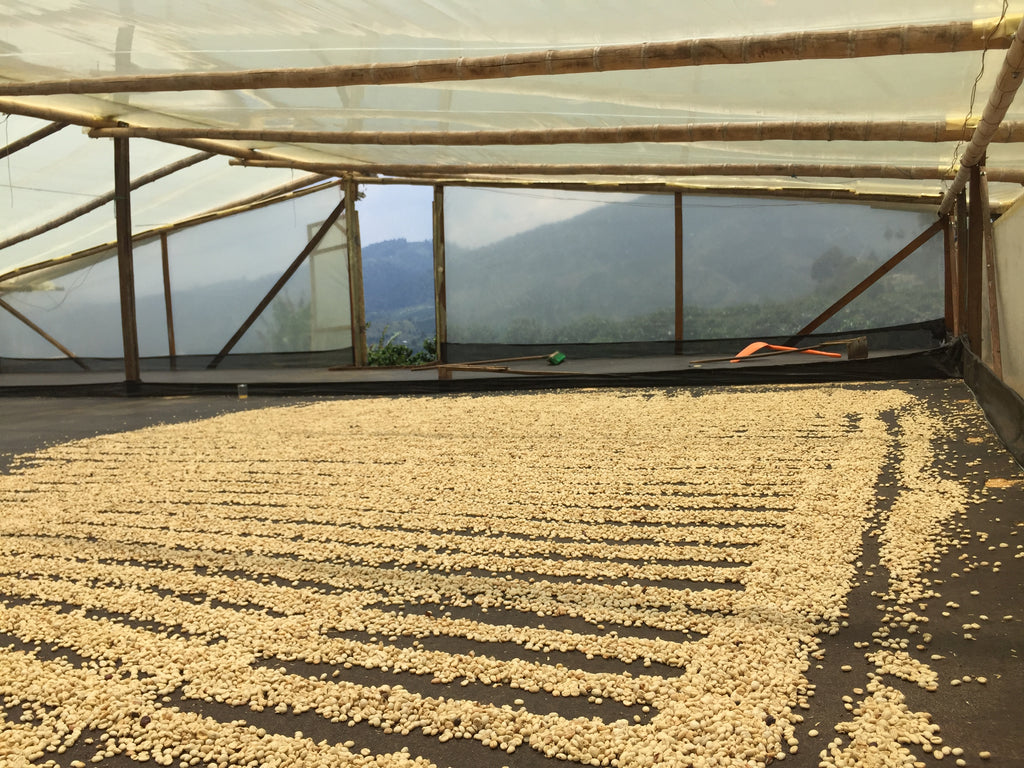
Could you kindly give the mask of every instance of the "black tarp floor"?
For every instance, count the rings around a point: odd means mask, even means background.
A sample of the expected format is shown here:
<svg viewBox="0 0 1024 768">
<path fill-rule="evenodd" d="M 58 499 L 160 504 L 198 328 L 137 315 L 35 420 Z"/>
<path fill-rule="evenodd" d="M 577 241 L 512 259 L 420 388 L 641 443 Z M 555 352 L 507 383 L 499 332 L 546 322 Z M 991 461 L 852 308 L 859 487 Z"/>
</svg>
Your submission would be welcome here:
<svg viewBox="0 0 1024 768">
<path fill-rule="evenodd" d="M 467 519 L 486 526 L 492 502 L 495 521 L 514 514 L 499 490 L 538 510 L 524 525 L 540 525 L 541 517 L 558 526 L 558 510 L 578 508 L 561 500 L 562 496 L 592 498 L 591 511 L 564 521 L 563 537 L 582 547 L 579 551 L 559 547 L 562 537 L 552 537 L 550 554 L 526 531 L 503 534 L 502 547 L 526 542 L 540 553 L 539 581 L 548 565 L 552 574 L 562 573 L 566 563 L 589 562 L 608 571 L 604 577 L 581 569 L 581 578 L 597 592 L 617 582 L 621 573 L 644 594 L 653 593 L 659 582 L 642 579 L 644 569 L 691 567 L 686 563 L 647 552 L 632 571 L 626 551 L 617 558 L 615 549 L 686 541 L 658 516 L 660 503 L 645 495 L 645 506 L 619 500 L 619 508 L 600 503 L 621 494 L 642 494 L 669 481 L 673 466 L 643 463 L 666 448 L 644 435 L 650 408 L 683 415 L 716 405 L 719 421 L 704 422 L 691 436 L 697 446 L 725 448 L 716 458 L 684 453 L 701 479 L 683 480 L 695 508 L 740 514 L 753 537 L 757 525 L 777 525 L 770 505 L 758 507 L 758 493 L 792 498 L 792 510 L 815 509 L 822 518 L 844 505 L 844 493 L 867 493 L 872 500 L 852 540 L 853 573 L 846 592 L 836 595 L 836 634 L 820 633 L 803 685 L 791 692 L 792 710 L 804 718 L 792 731 L 798 751 L 785 757 L 785 766 L 819 766 L 819 752 L 840 737 L 836 749 L 856 758 L 856 765 L 897 765 L 883 755 L 900 728 L 859 731 L 852 739 L 835 730 L 844 723 L 878 723 L 877 714 L 864 704 L 871 696 L 872 674 L 878 673 L 886 691 L 905 698 L 905 711 L 924 714 L 941 729 L 932 733 L 931 754 L 947 746 L 949 764 L 1024 766 L 1020 702 L 1024 692 L 1024 670 L 1019 657 L 1024 648 L 1024 488 L 1024 473 L 998 442 L 966 386 L 958 380 L 923 379 L 915 381 L 788 386 L 668 388 L 509 394 L 471 394 L 462 396 L 302 398 L 251 396 L 244 401 L 229 395 L 132 398 L 33 397 L 9 396 L 0 401 L 4 411 L 0 440 L 0 494 L 5 524 L 0 531 L 0 665 L 7 661 L 0 683 L 6 718 L 0 721 L 0 755 L 13 755 L 33 735 L 47 734 L 47 713 L 78 711 L 75 691 L 41 693 L 39 678 L 18 679 L 11 671 L 50 670 L 48 660 L 65 656 L 68 671 L 94 682 L 98 689 L 121 682 L 119 671 L 111 683 L 111 672 L 128 667 L 127 655 L 142 653 L 110 644 L 97 651 L 85 640 L 72 638 L 72 624 L 103 625 L 104 631 L 153 635 L 171 652 L 188 643 L 219 653 L 236 641 L 248 648 L 253 638 L 238 639 L 225 627 L 208 631 L 185 620 L 174 626 L 158 615 L 171 601 L 194 602 L 206 611 L 233 608 L 212 579 L 216 574 L 252 584 L 251 605 L 236 607 L 256 634 L 282 627 L 299 635 L 312 629 L 277 604 L 275 594 L 293 591 L 309 602 L 347 599 L 337 567 L 342 563 L 369 562 L 367 552 L 379 547 L 410 548 L 422 553 L 411 559 L 384 559 L 374 590 L 401 574 L 414 573 L 427 579 L 406 595 L 394 581 L 390 597 L 400 599 L 398 616 L 412 628 L 415 619 L 436 620 L 424 606 L 432 606 L 440 622 L 472 621 L 478 626 L 544 626 L 535 606 L 524 605 L 525 614 L 495 605 L 490 614 L 471 599 L 464 604 L 439 586 L 440 597 L 423 596 L 435 577 L 439 585 L 459 572 L 488 581 L 489 589 L 523 595 L 529 590 L 519 575 L 466 558 L 499 534 L 470 526 Z M 593 695 L 553 697 L 473 682 L 460 686 L 458 676 L 450 683 L 391 669 L 370 658 L 381 648 L 427 649 L 466 660 L 469 651 L 513 664 L 519 656 L 544 668 L 570 659 L 591 676 L 611 671 L 617 681 L 655 675 L 657 691 L 696 681 L 656 658 L 649 672 L 641 664 L 605 659 L 583 660 L 581 652 L 540 654 L 519 644 L 467 641 L 467 630 L 410 631 L 410 635 L 364 637 L 341 622 L 321 639 L 325 647 L 347 640 L 356 641 L 348 666 L 307 658 L 287 647 L 268 646 L 251 662 L 258 671 L 268 664 L 279 678 L 294 682 L 324 676 L 308 686 L 327 686 L 339 670 L 344 683 L 373 688 L 375 706 L 388 706 L 388 690 L 393 701 L 402 693 L 495 704 L 489 715 L 520 711 L 519 700 L 539 718 L 529 726 L 564 734 L 543 718 L 553 709 L 571 725 L 563 749 L 572 751 L 571 737 L 594 717 L 608 723 L 622 716 L 623 727 L 651 727 L 646 733 L 658 749 L 650 753 L 638 748 L 619 765 L 701 765 L 699 751 L 683 762 L 672 757 L 682 738 L 669 717 L 659 736 L 660 719 L 616 700 L 610 682 L 603 702 Z M 535 766 L 554 764 L 539 747 L 520 744 L 512 754 L 480 744 L 480 738 L 463 740 L 424 734 L 421 723 L 406 736 L 370 717 L 354 723 L 334 722 L 318 712 L 268 706 L 261 711 L 220 702 L 214 684 L 201 682 L 200 666 L 175 668 L 155 711 L 169 712 L 188 757 L 187 724 L 176 723 L 183 713 L 195 712 L 209 718 L 208 738 L 213 739 L 216 728 L 234 729 L 236 744 L 259 740 L 269 757 L 280 747 L 301 765 L 331 764 L 322 753 L 329 747 L 353 741 L 354 765 L 362 748 L 370 755 L 390 755 L 404 748 L 438 765 Z M 347 475 L 331 475 L 330 463 L 314 457 L 326 443 L 337 443 L 337 450 L 379 448 L 376 458 L 349 456 L 345 472 L 373 480 L 357 505 L 382 516 L 380 526 L 359 522 L 380 537 L 352 550 L 330 549 L 337 537 L 325 526 L 338 524 L 339 517 L 329 515 L 329 487 L 355 482 Z M 116 767 L 136 764 L 128 755 L 148 729 L 156 740 L 156 716 L 138 711 L 132 723 L 101 723 L 83 731 L 60 756 L 47 751 L 30 765 L 53 759 L 63 766 L 101 756 L 99 764 Z M 934 559 L 918 561 L 925 589 L 901 615 L 889 593 L 899 574 L 883 566 L 887 552 L 900 552 L 899 534 L 935 547 Z M 431 543 L 437 528 L 421 529 L 419 547 L 386 538 L 408 529 L 385 522 L 436 507 L 440 501 L 453 533 L 479 531 L 465 539 L 445 534 L 444 544 Z M 933 489 L 937 499 L 961 498 L 961 507 L 944 518 L 927 518 L 942 527 L 923 536 L 905 521 L 898 524 L 904 506 L 918 504 L 926 514 Z M 194 528 L 192 515 L 208 516 L 218 508 L 233 514 L 242 505 L 251 511 L 239 519 L 252 530 L 227 528 L 190 540 L 174 538 Z M 724 697 L 734 696 L 737 710 L 751 705 L 752 680 L 725 680 L 717 687 L 708 682 L 707 715 L 722 711 Z M 586 527 L 596 518 L 614 525 L 619 517 L 636 527 L 630 540 L 613 541 L 609 555 L 595 556 L 588 547 L 609 543 L 604 532 Z M 546 617 L 550 629 L 603 638 L 613 627 L 583 621 L 584 608 L 577 606 L 582 619 Z M 139 584 L 152 582 L 132 611 L 123 606 L 124 594 L 141 587 L 118 574 L 87 576 L 87 567 L 114 567 L 137 568 Z M 491 466 L 482 475 L 433 487 L 432 473 L 458 472 L 462 466 L 487 467 L 486 458 L 516 455 L 513 464 Z M 679 642 L 714 637 L 719 630 L 713 607 L 692 605 L 694 633 Z M 814 569 L 829 570 L 824 542 L 820 561 L 804 561 L 808 574 L 778 571 L 780 592 L 786 583 L 815 583 Z M 24 456 L 68 441 L 114 434 L 127 436 L 34 457 Z M 47 610 L 57 611 L 57 624 L 68 637 L 51 636 L 23 620 L 28 616 L 47 617 Z M 770 651 L 756 646 L 748 650 L 737 644 L 728 662 L 745 668 Z M 635 636 L 641 642 L 673 631 L 620 624 L 614 627 L 620 637 Z M 903 673 L 869 662 L 865 655 L 888 649 L 905 662 Z M 260 537 L 261 525 L 281 522 L 281 531 L 238 549 L 230 535 Z M 752 754 L 749 764 L 738 749 L 723 765 L 756 765 L 775 761 L 774 753 Z M 124 679 L 125 690 L 145 687 L 160 659 L 149 659 L 137 679 Z M 427 408 L 434 420 L 404 425 L 400 420 L 407 407 Z M 289 750 L 299 730 L 320 747 L 309 747 L 298 761 Z M 733 530 L 735 522 L 704 516 L 704 534 Z M 178 441 L 201 448 L 199 458 L 189 464 L 176 455 Z M 531 480 L 531 470 L 551 475 L 532 495 L 518 487 Z M 415 477 L 428 492 L 401 490 L 398 476 Z M 918 744 L 907 744 L 921 766 L 936 760 Z M 66 573 L 49 559 L 70 542 Z M 784 566 L 791 541 L 767 546 Z M 217 502 L 204 496 L 216 479 L 226 484 Z M 66 582 L 82 589 L 59 600 L 51 595 Z M 715 577 L 692 575 L 693 582 L 665 582 L 675 589 L 689 584 L 696 594 L 698 582 Z M 934 672 L 935 690 L 930 692 L 906 677 L 923 680 Z M 686 608 L 675 607 L 642 620 L 653 623 Z M 348 421 L 329 421 L 334 406 L 345 407 Z M 729 403 L 741 408 L 760 405 L 760 412 L 736 416 Z M 613 472 L 614 482 L 594 475 L 600 462 Z M 757 710 L 767 730 L 776 726 L 776 716 Z M 172 431 L 134 432 L 143 428 L 182 423 Z M 109 522 L 110 528 L 88 528 L 92 514 Z M 569 450 L 566 443 L 578 433 L 585 435 L 584 445 Z M 549 575 L 553 590 L 574 579 Z M 759 738 L 732 731 L 737 744 Z M 310 556 L 290 545 L 308 540 Z M 175 585 L 177 577 L 193 579 L 199 586 Z M 120 747 L 107 756 L 101 747 L 117 742 Z M 585 610 L 615 612 L 597 602 Z M 286 744 L 268 743 L 269 735 L 280 734 Z M 810 519 L 794 522 L 793 532 L 802 531 Z M 96 666 L 95 661 L 114 658 L 111 667 Z M 585 455 L 594 467 L 572 463 Z M 782 438 L 797 441 L 789 454 Z M 896 724 L 895 710 L 880 710 Z M 757 679 L 757 687 L 770 687 L 770 679 Z M 542 400 L 548 411 L 529 410 Z M 289 410 L 293 404 L 321 410 Z M 856 464 L 849 454 L 866 451 Z M 722 546 L 745 547 L 726 538 Z M 205 421 L 224 414 L 230 421 Z M 814 494 L 821 495 L 823 507 L 815 504 Z M 341 507 L 356 503 L 347 495 Z M 598 420 L 582 427 L 585 416 Z M 783 402 L 797 413 L 783 413 Z M 769 467 L 768 477 L 753 474 Z M 772 491 L 750 489 L 760 483 Z M 664 715 L 669 705 L 658 698 Z M 872 455 L 867 444 L 881 446 Z M 89 529 L 76 531 L 72 521 Z M 165 463 L 173 472 L 160 474 Z M 808 684 L 814 694 L 805 698 Z M 806 708 L 794 706 L 802 698 Z M 265 731 L 244 730 L 249 725 Z"/>
</svg>

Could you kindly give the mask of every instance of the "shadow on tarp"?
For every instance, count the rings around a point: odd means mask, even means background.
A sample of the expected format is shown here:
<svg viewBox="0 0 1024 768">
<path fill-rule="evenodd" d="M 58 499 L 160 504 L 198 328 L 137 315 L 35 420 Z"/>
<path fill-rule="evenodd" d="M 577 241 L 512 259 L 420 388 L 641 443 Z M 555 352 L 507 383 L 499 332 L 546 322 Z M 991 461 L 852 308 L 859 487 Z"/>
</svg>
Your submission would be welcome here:
<svg viewBox="0 0 1024 768">
<path fill-rule="evenodd" d="M 963 379 L 974 394 L 994 430 L 1018 463 L 1024 466 L 1024 398 L 1000 380 L 990 368 L 965 346 L 963 350 Z"/>
</svg>

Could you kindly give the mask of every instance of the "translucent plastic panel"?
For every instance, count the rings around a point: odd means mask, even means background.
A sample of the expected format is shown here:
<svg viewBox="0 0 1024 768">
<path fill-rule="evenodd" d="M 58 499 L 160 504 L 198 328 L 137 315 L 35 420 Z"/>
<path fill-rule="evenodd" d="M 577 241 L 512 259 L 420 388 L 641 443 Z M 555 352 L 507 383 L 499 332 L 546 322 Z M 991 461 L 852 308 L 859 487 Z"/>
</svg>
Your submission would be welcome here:
<svg viewBox="0 0 1024 768">
<path fill-rule="evenodd" d="M 794 334 L 935 221 L 933 215 L 852 205 L 824 204 L 763 200 L 684 197 L 684 332 L 687 339 L 775 336 Z M 941 233 L 937 235 L 922 251 L 822 327 L 823 331 L 886 326 L 943 316 Z"/>
<path fill-rule="evenodd" d="M 471 343 L 579 343 L 670 339 L 673 330 L 674 280 L 673 198 L 669 196 L 607 195 L 576 192 L 485 190 L 450 188 L 445 193 L 446 271 L 449 341 Z"/>
<path fill-rule="evenodd" d="M 117 261 L 112 256 L 74 272 L 35 282 L 36 290 L 5 293 L 2 298 L 79 357 L 99 357 L 114 358 L 122 356 L 122 339 Z M 20 333 L 0 334 L 0 357 L 49 358 L 64 357 L 61 352 L 34 333 L 27 335 Z M 18 322 L 0 310 L 0 328 Z"/>
<path fill-rule="evenodd" d="M 434 300 L 432 218 L 433 190 L 429 187 L 366 185 L 365 198 L 359 201 L 365 305 L 368 324 L 368 340 L 370 344 L 393 338 L 393 343 L 407 346 L 416 353 L 426 340 L 436 336 Z"/>
<path fill-rule="evenodd" d="M 177 354 L 214 354 L 222 348 L 308 242 L 316 228 L 339 202 L 338 190 L 333 189 L 277 205 L 217 220 L 172 234 L 168 240 Z M 311 270 L 308 260 L 293 276 L 277 298 L 235 347 L 235 352 L 282 352 L 314 349 L 313 335 Z M 324 288 L 317 291 L 319 340 L 321 346 L 327 338 L 343 346 L 351 346 L 350 334 L 323 335 L 337 326 L 337 318 L 346 316 L 349 299 L 347 285 L 339 281 L 336 268 L 314 256 Z M 329 302 L 339 307 L 331 319 L 322 308 Z M 337 235 L 332 235 L 328 247 L 337 250 Z"/>
</svg>

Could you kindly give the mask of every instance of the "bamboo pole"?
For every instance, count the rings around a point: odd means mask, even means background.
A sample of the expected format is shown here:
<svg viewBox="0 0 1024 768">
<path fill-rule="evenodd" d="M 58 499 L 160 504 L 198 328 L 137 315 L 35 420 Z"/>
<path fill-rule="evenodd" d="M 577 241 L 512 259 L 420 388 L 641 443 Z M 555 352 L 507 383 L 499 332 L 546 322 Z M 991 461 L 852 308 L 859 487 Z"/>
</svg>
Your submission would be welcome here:
<svg viewBox="0 0 1024 768">
<path fill-rule="evenodd" d="M 677 191 L 674 195 L 674 275 L 675 279 L 674 292 L 674 323 L 675 355 L 681 355 L 683 350 L 684 325 L 683 288 L 684 287 L 683 258 L 683 198 L 682 193 Z"/>
<path fill-rule="evenodd" d="M 529 76 L 574 74 L 691 66 L 771 62 L 816 59 L 837 59 L 1008 48 L 1020 17 L 1009 20 L 994 19 L 828 31 L 801 31 L 763 35 L 610 45 L 571 49 L 554 49 L 477 57 L 456 57 L 434 60 L 286 69 L 132 75 L 11 83 L 0 86 L 0 96 L 34 96 L 68 94 L 100 94 L 206 90 L 245 90 L 275 88 L 302 88 L 474 81 Z"/>
<path fill-rule="evenodd" d="M 943 267 L 944 323 L 947 336 L 953 336 L 955 325 L 955 310 L 954 287 L 955 282 L 954 273 L 956 260 L 955 251 L 956 247 L 953 217 L 952 212 L 942 217 L 943 227 L 943 254 L 944 258 Z"/>
<path fill-rule="evenodd" d="M 133 243 L 143 242 L 162 234 L 167 234 L 221 218 L 253 210 L 327 189 L 340 183 L 335 180 L 309 187 L 311 176 L 301 179 L 227 205 L 218 207 L 181 221 L 158 227 L 133 235 Z M 66 255 L 14 269 L 0 275 L 0 284 L 36 272 L 63 266 L 100 254 L 115 247 L 117 243 L 105 243 Z"/>
<path fill-rule="evenodd" d="M 172 294 L 170 276 L 168 237 L 167 232 L 162 232 L 160 236 L 161 248 L 161 258 L 165 304 L 165 311 L 169 358 L 169 366 L 171 370 L 176 370 L 176 349 L 174 327 Z"/>
<path fill-rule="evenodd" d="M 980 198 L 983 227 L 984 255 L 989 325 L 989 338 L 992 362 L 992 370 L 999 379 L 1003 380 L 1003 369 L 1001 355 L 1001 339 L 995 259 L 995 247 L 992 218 L 988 201 L 988 185 L 983 167 L 980 172 Z"/>
<path fill-rule="evenodd" d="M 911 242 L 878 268 L 810 322 L 788 341 L 787 345 L 811 333 L 841 310 L 926 242 L 937 232 L 942 228 L 942 219 L 937 219 Z"/>
<path fill-rule="evenodd" d="M 63 354 L 74 362 L 84 370 L 89 371 L 90 369 L 83 361 L 76 356 L 67 348 L 26 316 L 0 297 L 0 306 L 43 338 Z"/>
<path fill-rule="evenodd" d="M 215 369 L 231 351 L 302 264 L 315 249 L 346 208 L 347 195 L 336 206 L 311 239 L 242 324 L 231 338 L 212 360 L 208 365 L 206 369 Z"/>
<path fill-rule="evenodd" d="M 966 276 L 966 325 L 968 341 L 972 352 L 980 357 L 982 353 L 982 290 L 984 247 L 984 226 L 981 193 L 981 165 L 970 166 L 970 174 L 968 200 L 968 234 Z"/>
<path fill-rule="evenodd" d="M 95 128 L 114 127 L 118 125 L 117 121 L 105 118 L 95 117 L 89 114 L 72 110 L 42 105 L 37 102 L 25 102 L 19 99 L 5 98 L 0 98 L 0 113 L 30 117 L 53 122 L 60 122 Z"/>
<path fill-rule="evenodd" d="M 345 185 L 345 198 L 351 202 L 345 210 L 346 220 L 347 253 L 349 269 L 350 305 L 352 316 L 353 347 L 354 363 L 356 367 L 366 366 L 368 362 L 368 352 L 366 332 L 365 299 L 358 217 L 356 202 L 358 195 L 357 183 L 348 178 Z"/>
<path fill-rule="evenodd" d="M 585 181 L 519 179 L 508 177 L 482 178 L 452 178 L 430 179 L 422 177 L 379 177 L 354 174 L 353 178 L 360 184 L 434 186 L 440 183 L 447 187 L 478 187 L 502 189 L 554 189 L 568 191 L 595 191 L 643 194 L 673 194 L 677 191 L 708 196 L 746 197 L 827 201 L 840 201 L 868 204 L 878 203 L 917 206 L 923 209 L 937 207 L 942 198 L 942 193 L 867 193 L 853 188 L 815 187 L 790 188 L 766 183 L 760 186 L 711 185 L 673 180 L 645 181 Z"/>
<path fill-rule="evenodd" d="M 432 238 L 433 246 L 434 299 L 435 309 L 435 346 L 437 363 L 443 364 L 448 362 L 447 345 L 447 307 L 444 218 L 444 187 L 438 184 L 434 189 L 432 214 L 433 222 Z M 450 373 L 446 375 L 439 371 L 439 378 L 450 378 Z"/>
<path fill-rule="evenodd" d="M 228 161 L 233 165 L 272 168 L 299 168 L 313 172 L 337 175 L 357 173 L 375 173 L 393 176 L 423 176 L 431 178 L 492 175 L 505 176 L 570 176 L 574 175 L 652 177 L 733 176 L 811 177 L 816 178 L 871 178 L 909 180 L 929 180 L 952 179 L 956 174 L 945 166 L 901 166 L 890 164 L 739 163 L 681 164 L 500 164 L 460 164 L 456 165 L 348 163 L 313 162 L 278 159 L 262 159 L 247 161 Z M 1024 169 L 1006 169 L 991 170 L 992 181 L 1024 183 Z"/>
<path fill-rule="evenodd" d="M 0 149 L 0 159 L 7 157 L 59 131 L 69 124 L 65 122 L 54 122 L 13 142 Z"/>
<path fill-rule="evenodd" d="M 141 383 L 135 292 L 130 192 L 131 194 L 129 139 L 113 139 L 114 153 L 114 193 L 117 240 L 117 253 L 125 378 L 126 386 L 130 389 Z"/>
<path fill-rule="evenodd" d="M 0 250 L 4 249 L 55 229 L 62 225 L 81 217 L 115 200 L 118 194 L 115 189 L 82 205 L 53 220 L 0 242 Z M 175 162 L 129 182 L 128 189 L 132 191 L 215 156 L 208 153 L 200 153 Z M 127 141 L 127 139 L 115 139 L 115 141 Z"/>
<path fill-rule="evenodd" d="M 956 337 L 961 337 L 966 333 L 967 313 L 967 278 L 968 234 L 968 211 L 966 190 L 961 190 L 955 200 L 956 222 L 957 255 L 956 275 L 957 279 L 956 288 L 957 301 L 956 308 Z"/>
<path fill-rule="evenodd" d="M 254 142 L 347 145 L 425 146 L 459 146 L 589 144 L 718 142 L 782 140 L 797 141 L 900 141 L 935 143 L 959 141 L 963 135 L 963 121 L 758 121 L 724 122 L 545 129 L 440 131 L 335 131 L 248 129 L 202 127 L 176 128 L 123 126 L 91 129 L 89 135 L 95 138 L 130 137 L 158 140 L 209 139 Z M 999 142 L 1024 142 L 1024 121 L 1008 122 L 999 126 L 991 140 Z"/>
<path fill-rule="evenodd" d="M 966 185 L 970 177 L 970 168 L 982 162 L 988 145 L 996 133 L 1014 98 L 1024 76 L 1024 19 L 1021 19 L 1005 57 L 994 87 L 977 126 L 972 133 L 971 139 L 960 158 L 960 166 L 953 182 L 946 192 L 939 210 L 940 214 L 948 213 L 956 196 Z"/>
</svg>

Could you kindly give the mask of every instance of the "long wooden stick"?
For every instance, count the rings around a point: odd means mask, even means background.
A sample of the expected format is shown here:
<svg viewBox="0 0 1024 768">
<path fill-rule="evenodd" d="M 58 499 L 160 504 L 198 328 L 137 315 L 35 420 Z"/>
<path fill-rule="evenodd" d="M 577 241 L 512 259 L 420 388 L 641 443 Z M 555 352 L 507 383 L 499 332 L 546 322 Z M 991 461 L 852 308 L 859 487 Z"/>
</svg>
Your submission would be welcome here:
<svg viewBox="0 0 1024 768">
<path fill-rule="evenodd" d="M 88 366 L 71 352 L 71 351 L 23 314 L 1 298 L 0 299 L 0 306 L 9 313 L 34 331 L 62 353 L 86 371 L 90 370 Z"/>
<path fill-rule="evenodd" d="M 15 141 L 0 149 L 0 159 L 7 157 L 59 131 L 69 124 L 65 122 L 54 122 Z"/>
<path fill-rule="evenodd" d="M 206 139 L 254 142 L 408 146 L 424 145 L 449 146 L 591 144 L 724 142 L 779 140 L 802 141 L 858 141 L 956 142 L 963 137 L 963 126 L 954 122 L 902 121 L 745 121 L 724 122 L 545 129 L 455 131 L 331 131 L 197 127 L 179 128 L 128 126 L 90 129 L 89 136 L 96 138 L 123 136 L 157 140 Z M 1009 121 L 1000 125 L 991 140 L 999 142 L 1024 142 L 1024 121 Z"/>
<path fill-rule="evenodd" d="M 792 338 L 798 339 L 811 333 L 846 306 L 887 273 L 915 251 L 942 228 L 942 219 L 938 219 L 890 259 L 876 269 L 868 276 L 809 323 Z"/>
<path fill-rule="evenodd" d="M 904 166 L 889 164 L 736 163 L 688 164 L 476 164 L 470 163 L 454 165 L 422 164 L 369 164 L 301 162 L 279 159 L 228 161 L 233 165 L 273 168 L 301 167 L 306 170 L 328 174 L 376 173 L 394 176 L 422 176 L 436 178 L 482 175 L 517 176 L 568 176 L 572 175 L 652 177 L 729 176 L 759 176 L 837 178 L 870 178 L 916 180 L 952 179 L 957 175 L 946 166 Z M 990 174 L 993 181 L 1024 183 L 1024 169 L 991 169 Z"/>
<path fill-rule="evenodd" d="M 985 273 L 988 309 L 989 335 L 992 363 L 992 369 L 998 379 L 1003 380 L 1003 368 L 1001 354 L 1001 341 L 998 285 L 995 260 L 996 254 L 993 227 L 989 204 L 988 185 L 984 169 L 982 168 L 980 181 L 981 191 L 980 197 L 983 228 Z"/>
<path fill-rule="evenodd" d="M 141 382 L 134 270 L 131 207 L 131 192 L 129 139 L 113 139 L 115 188 L 112 196 L 114 200 L 117 243 L 117 259 L 123 346 L 123 359 L 126 384 L 133 385 Z"/>
<path fill-rule="evenodd" d="M 271 302 L 310 254 L 316 249 L 320 242 L 344 211 L 346 206 L 347 198 L 343 198 L 323 223 L 315 234 L 253 311 L 246 319 L 231 338 L 206 367 L 209 369 L 215 369 L 229 353 Z"/>
<path fill-rule="evenodd" d="M 982 162 L 987 148 L 1014 99 L 1024 77 L 1024 19 L 1021 19 L 1005 57 L 994 87 L 977 126 L 972 133 L 970 142 L 964 150 L 960 158 L 960 167 L 953 182 L 946 192 L 939 209 L 940 215 L 948 212 L 952 207 L 957 194 L 966 186 L 970 176 L 970 168 Z"/>
<path fill-rule="evenodd" d="M 830 31 L 802 31 L 763 35 L 610 45 L 562 50 L 554 49 L 479 57 L 455 57 L 435 60 L 287 69 L 133 75 L 11 83 L 0 86 L 0 96 L 25 96 L 209 90 L 243 90 L 277 88 L 302 88 L 470 81 L 544 75 L 573 74 L 691 66 L 771 62 L 812 59 L 840 59 L 910 54 L 943 53 L 1008 47 L 1020 18 L 1013 18 L 1012 23 L 996 19 Z"/>
<path fill-rule="evenodd" d="M 48 222 L 32 229 L 13 236 L 0 242 L 0 250 L 25 241 L 54 229 L 89 213 L 115 200 L 117 192 L 111 191 Z M 213 157 L 211 153 L 200 153 L 186 158 L 139 177 L 130 183 L 129 189 L 133 191 L 141 187 L 166 177 L 176 172 Z"/>
<path fill-rule="evenodd" d="M 340 183 L 336 180 L 317 184 L 315 180 L 327 177 L 306 177 L 240 200 L 207 211 L 172 224 L 164 225 L 133 235 L 133 242 L 142 242 L 162 234 L 166 234 L 228 216 L 253 210 L 287 200 L 324 190 Z M 115 243 L 105 243 L 62 256 L 57 257 L 11 270 L 0 275 L 0 284 L 31 273 L 58 267 L 97 255 L 113 248 Z"/>
</svg>

